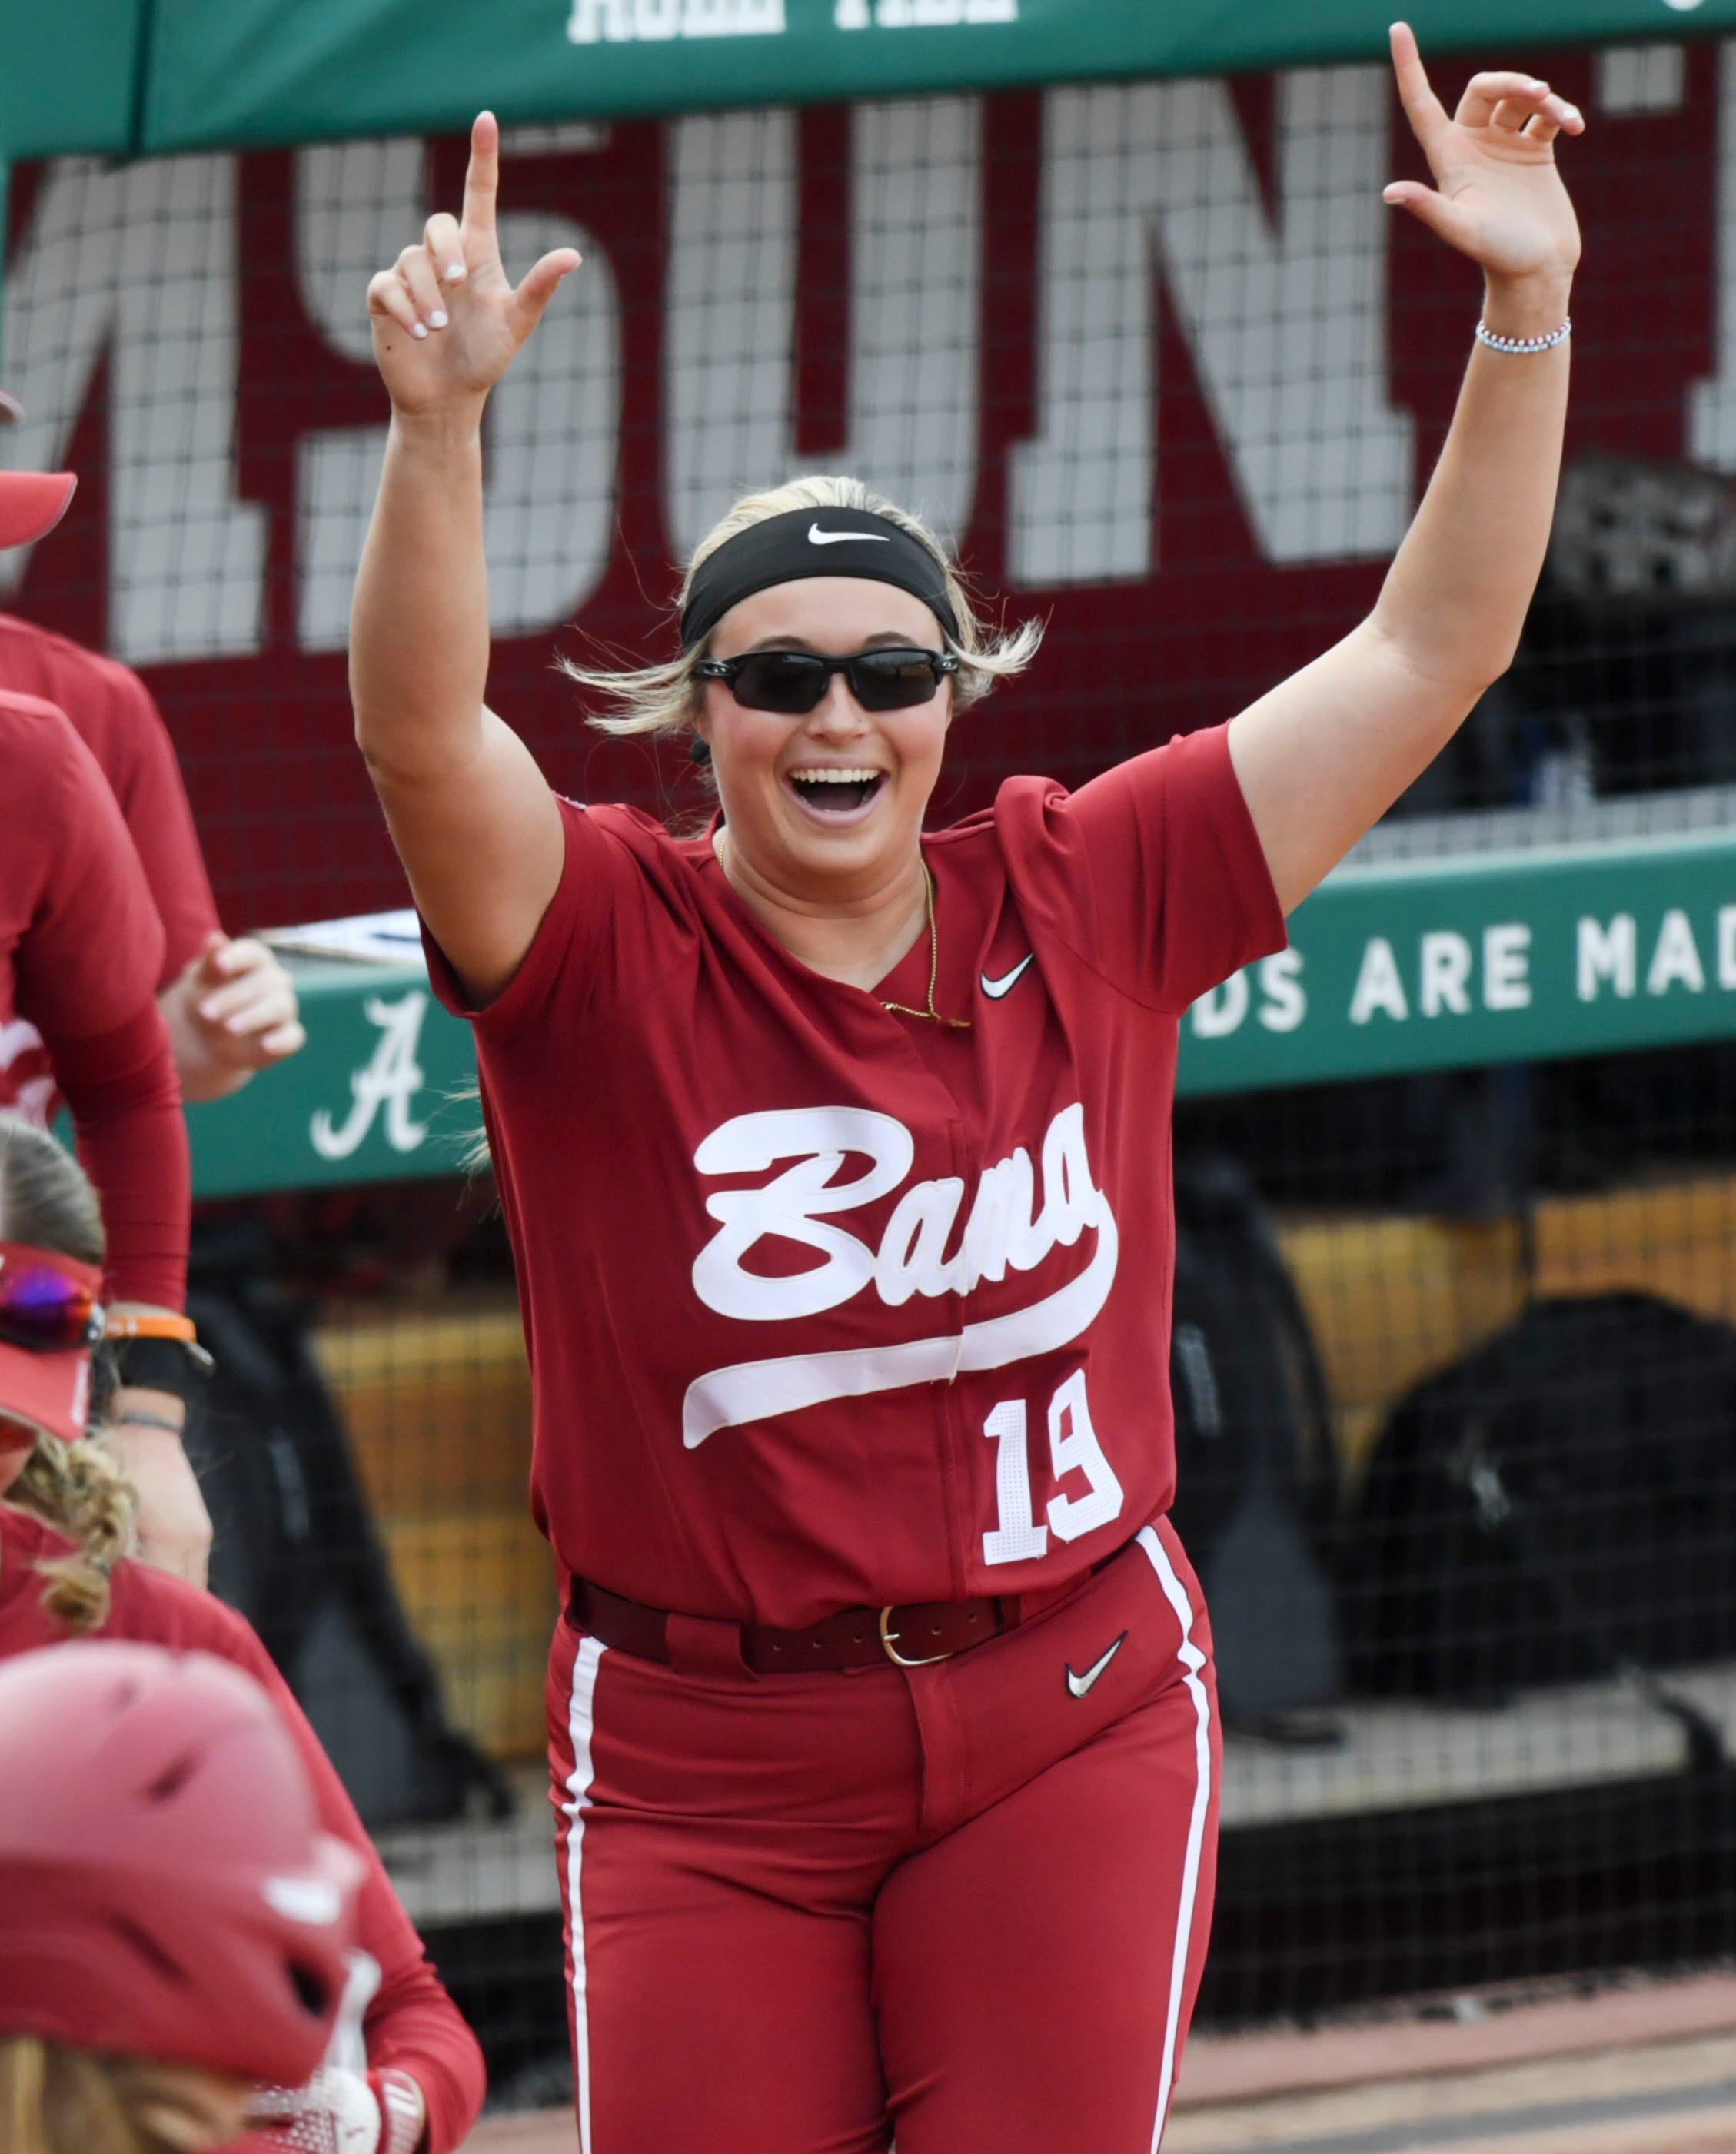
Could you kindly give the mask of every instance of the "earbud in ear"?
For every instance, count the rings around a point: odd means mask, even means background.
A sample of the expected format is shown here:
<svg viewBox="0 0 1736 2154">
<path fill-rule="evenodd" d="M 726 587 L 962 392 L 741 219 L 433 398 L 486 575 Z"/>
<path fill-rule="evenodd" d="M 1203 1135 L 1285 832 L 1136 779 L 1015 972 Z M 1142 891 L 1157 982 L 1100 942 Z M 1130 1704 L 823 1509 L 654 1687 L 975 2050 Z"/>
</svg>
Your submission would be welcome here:
<svg viewBox="0 0 1736 2154">
<path fill-rule="evenodd" d="M 712 761 L 712 752 L 708 743 L 696 732 L 690 738 L 689 754 L 692 763 L 702 767 L 709 766 Z"/>
</svg>

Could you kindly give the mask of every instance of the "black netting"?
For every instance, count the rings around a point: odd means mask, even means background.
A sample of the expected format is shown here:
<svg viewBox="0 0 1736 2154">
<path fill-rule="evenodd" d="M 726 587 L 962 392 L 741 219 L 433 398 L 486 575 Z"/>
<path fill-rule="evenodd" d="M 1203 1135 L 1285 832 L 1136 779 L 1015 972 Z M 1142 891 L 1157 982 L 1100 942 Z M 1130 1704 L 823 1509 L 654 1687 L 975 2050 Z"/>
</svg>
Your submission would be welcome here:
<svg viewBox="0 0 1736 2154">
<path fill-rule="evenodd" d="M 1116 758 L 1234 712 L 1362 616 L 1442 438 L 1478 304 L 1474 274 L 1379 200 L 1383 179 L 1420 169 L 1378 65 L 1259 77 L 508 131 L 502 234 L 511 267 L 570 240 L 587 261 L 493 404 L 488 452 L 495 707 L 522 728 L 563 790 L 683 810 L 703 797 L 685 758 L 591 733 L 554 655 L 667 654 L 676 563 L 737 493 L 803 469 L 856 471 L 957 539 L 978 588 L 1049 624 L 1037 667 L 957 727 L 937 815 L 976 809 L 1012 770 L 1080 781 Z M 1712 1049 L 1185 1103 L 1177 1151 L 1194 1183 L 1199 1294 L 1177 1361 L 1220 1599 L 1264 1570 L 1224 1528 L 1251 1476 L 1294 1489 L 1290 1585 L 1329 1625 L 1311 1680 L 1244 1688 L 1228 1750 L 1220 1916 L 1202 2011 L 1221 2020 L 1302 2014 L 1380 1995 L 1726 1952 L 1736 1912 L 1730 1740 L 1736 1730 L 1736 1062 Z M 459 191 L 464 145 L 407 139 L 123 165 L 71 159 L 13 174 L 3 377 L 27 409 L 8 457 L 81 473 L 68 522 L 33 554 L 0 559 L 4 604 L 140 667 L 169 718 L 224 914 L 237 928 L 402 905 L 406 893 L 350 734 L 344 642 L 385 414 L 362 311 L 365 280 Z M 1645 794 L 1652 827 L 1719 821 L 1736 763 L 1736 79 L 1713 43 L 1551 57 L 1550 77 L 1595 122 L 1565 153 L 1588 248 L 1575 311 L 1574 401 L 1557 542 L 1518 661 L 1382 835 L 1389 852 L 1613 829 L 1614 796 Z M 564 2021 L 546 1809 L 534 1783 L 553 1579 L 524 1510 L 528 1396 L 502 1236 L 477 1197 L 444 1184 L 241 1207 L 209 1222 L 208 1284 L 305 1294 L 314 1344 L 401 1606 L 304 1620 L 297 1652 L 341 1758 L 346 1680 L 377 1729 L 379 1626 L 406 1617 L 459 1733 L 523 1782 L 518 1822 L 422 1695 L 401 1707 L 401 1765 L 438 1753 L 446 1820 L 390 1825 L 391 1859 L 506 2083 L 556 2098 Z M 294 1427 L 232 1491 L 237 1519 L 268 1518 L 260 1604 L 315 1562 Z M 1253 1309 L 1286 1344 L 1235 1421 Z M 1320 1408 L 1335 1462 L 1307 1446 Z"/>
</svg>

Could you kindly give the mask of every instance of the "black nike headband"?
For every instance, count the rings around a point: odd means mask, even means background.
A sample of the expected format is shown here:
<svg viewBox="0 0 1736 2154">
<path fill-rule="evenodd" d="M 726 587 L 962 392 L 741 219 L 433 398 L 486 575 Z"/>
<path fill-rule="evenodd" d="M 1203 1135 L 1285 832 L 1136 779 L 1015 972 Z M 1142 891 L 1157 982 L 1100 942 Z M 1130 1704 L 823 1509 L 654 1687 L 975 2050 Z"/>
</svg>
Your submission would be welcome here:
<svg viewBox="0 0 1736 2154">
<path fill-rule="evenodd" d="M 745 598 L 775 584 L 820 576 L 844 576 L 878 581 L 903 589 L 928 605 L 952 642 L 960 640 L 957 616 L 947 593 L 942 567 L 925 545 L 884 517 L 858 510 L 800 508 L 753 524 L 725 541 L 696 570 L 680 621 L 682 651 L 697 649 L 729 610 Z"/>
</svg>

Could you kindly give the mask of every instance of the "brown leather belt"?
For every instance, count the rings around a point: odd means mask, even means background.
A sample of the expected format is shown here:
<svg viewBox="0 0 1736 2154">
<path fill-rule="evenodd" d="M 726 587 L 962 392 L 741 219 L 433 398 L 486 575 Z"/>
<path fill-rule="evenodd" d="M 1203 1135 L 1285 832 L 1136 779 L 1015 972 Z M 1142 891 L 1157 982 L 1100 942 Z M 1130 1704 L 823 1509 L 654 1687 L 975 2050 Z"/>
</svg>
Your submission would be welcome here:
<svg viewBox="0 0 1736 2154">
<path fill-rule="evenodd" d="M 836 1671 L 887 1662 L 910 1667 L 946 1658 L 1016 1626 L 1021 1616 L 1019 1597 L 992 1596 L 960 1601 L 843 1610 L 808 1628 L 793 1631 L 746 1623 L 738 1626 L 742 1660 L 751 1671 L 762 1673 Z M 666 1666 L 671 1660 L 667 1637 L 668 1615 L 575 1577 L 569 1595 L 568 1619 L 606 1646 Z"/>
</svg>

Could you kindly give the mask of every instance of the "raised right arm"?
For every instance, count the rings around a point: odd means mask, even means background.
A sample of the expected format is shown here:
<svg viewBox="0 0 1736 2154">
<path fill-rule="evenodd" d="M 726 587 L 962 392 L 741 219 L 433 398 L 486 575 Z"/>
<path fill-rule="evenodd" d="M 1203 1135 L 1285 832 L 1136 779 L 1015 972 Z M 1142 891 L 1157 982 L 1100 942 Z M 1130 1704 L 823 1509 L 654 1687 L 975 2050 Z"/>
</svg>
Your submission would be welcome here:
<svg viewBox="0 0 1736 2154">
<path fill-rule="evenodd" d="M 420 911 L 476 1005 L 497 997 L 517 972 L 560 881 L 564 848 L 559 807 L 528 748 L 484 704 L 489 651 L 487 573 L 483 545 L 481 422 L 487 396 L 579 258 L 570 248 L 546 254 L 514 288 L 501 266 L 494 222 L 499 130 L 488 113 L 475 122 L 462 222 L 444 213 L 429 220 L 423 241 L 370 282 L 368 298 L 377 361 L 393 401 L 382 481 L 358 575 L 352 617 L 350 679 L 357 737 Z"/>
</svg>

